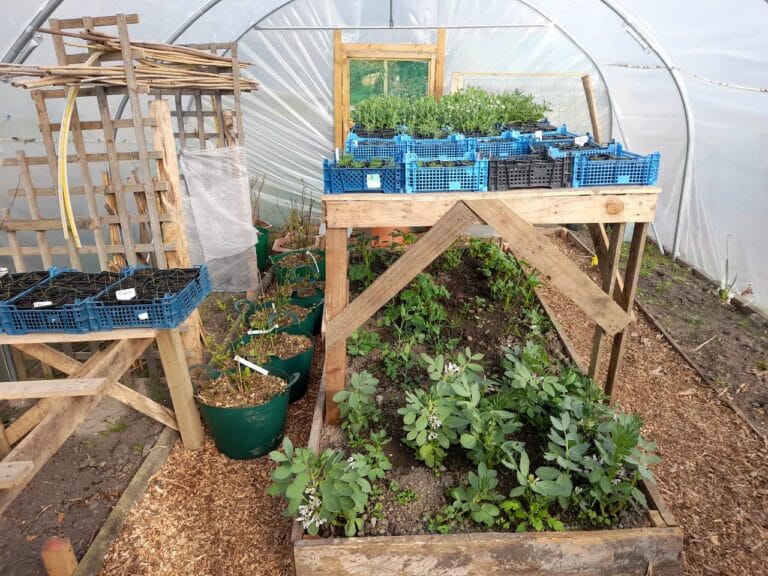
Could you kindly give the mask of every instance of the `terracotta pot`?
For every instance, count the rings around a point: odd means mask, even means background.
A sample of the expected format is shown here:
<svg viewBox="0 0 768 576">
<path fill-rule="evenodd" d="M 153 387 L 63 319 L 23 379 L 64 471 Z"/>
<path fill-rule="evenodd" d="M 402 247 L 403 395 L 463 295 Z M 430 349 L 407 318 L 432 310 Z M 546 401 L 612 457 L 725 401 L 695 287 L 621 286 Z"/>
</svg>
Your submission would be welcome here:
<svg viewBox="0 0 768 576">
<path fill-rule="evenodd" d="M 411 228 L 407 227 L 396 228 L 390 227 L 378 227 L 374 228 L 369 228 L 369 235 L 379 238 L 372 241 L 372 246 L 378 248 L 386 248 L 395 245 L 402 245 L 403 241 L 402 234 L 398 234 L 394 236 L 391 235 L 397 231 L 403 233 L 410 232 Z"/>
<path fill-rule="evenodd" d="M 291 235 L 287 233 L 287 235 L 276 239 L 272 246 L 272 251 L 278 253 L 283 253 L 293 251 L 298 249 L 296 248 L 292 248 L 285 245 L 292 240 Z M 320 237 L 315 235 L 313 244 L 310 246 L 304 247 L 301 249 L 315 249 L 319 248 L 320 242 Z"/>
</svg>

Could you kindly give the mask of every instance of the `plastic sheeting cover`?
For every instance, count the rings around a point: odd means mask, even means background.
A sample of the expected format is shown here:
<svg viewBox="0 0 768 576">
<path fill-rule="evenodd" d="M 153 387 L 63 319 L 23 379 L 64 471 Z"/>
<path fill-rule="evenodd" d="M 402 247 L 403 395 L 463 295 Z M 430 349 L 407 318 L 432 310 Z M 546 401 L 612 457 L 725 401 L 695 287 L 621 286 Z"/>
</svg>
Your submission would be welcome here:
<svg viewBox="0 0 768 576">
<path fill-rule="evenodd" d="M 256 264 L 254 245 L 257 241 L 258 234 L 252 224 L 251 208 L 244 147 L 229 147 L 208 150 L 182 151 L 180 162 L 187 186 L 184 201 L 185 219 L 190 248 L 190 255 L 194 264 L 208 264 L 215 291 L 243 291 L 258 285 L 258 270 Z"/>
</svg>

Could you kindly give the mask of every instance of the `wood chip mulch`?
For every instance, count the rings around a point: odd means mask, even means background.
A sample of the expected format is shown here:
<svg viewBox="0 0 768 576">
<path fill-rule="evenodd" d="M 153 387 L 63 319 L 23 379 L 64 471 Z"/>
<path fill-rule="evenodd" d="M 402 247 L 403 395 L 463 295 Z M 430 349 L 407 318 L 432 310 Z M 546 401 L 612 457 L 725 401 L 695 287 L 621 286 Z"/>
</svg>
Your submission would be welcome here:
<svg viewBox="0 0 768 576">
<path fill-rule="evenodd" d="M 266 493 L 273 464 L 267 457 L 244 461 L 231 460 L 217 451 L 212 440 L 207 438 L 203 449 L 196 452 L 184 450 L 178 443 L 140 501 L 135 504 L 120 534 L 107 553 L 101 576 L 245 576 L 252 575 L 287 576 L 293 574 L 290 541 L 292 520 L 281 515 L 283 507 L 279 499 L 271 497 Z M 322 354 L 316 352 L 308 393 L 289 407 L 286 433 L 296 445 L 307 445 L 320 377 Z"/>
<path fill-rule="evenodd" d="M 717 392 L 700 380 L 694 371 L 669 345 L 658 330 L 636 309 L 637 322 L 633 325 L 617 385 L 616 399 L 625 409 L 641 414 L 645 421 L 645 437 L 657 442 L 662 462 L 654 467 L 661 493 L 685 534 L 684 553 L 684 573 L 692 575 L 733 575 L 756 576 L 768 574 L 768 450 L 760 438 L 729 408 L 718 400 Z M 542 295 L 583 360 L 588 363 L 594 328 L 586 315 L 559 292 L 542 286 Z M 557 239 L 555 244 L 597 280 L 598 275 L 587 256 L 566 241 Z M 610 344 L 610 338 L 604 346 L 602 370 L 604 376 Z"/>
</svg>

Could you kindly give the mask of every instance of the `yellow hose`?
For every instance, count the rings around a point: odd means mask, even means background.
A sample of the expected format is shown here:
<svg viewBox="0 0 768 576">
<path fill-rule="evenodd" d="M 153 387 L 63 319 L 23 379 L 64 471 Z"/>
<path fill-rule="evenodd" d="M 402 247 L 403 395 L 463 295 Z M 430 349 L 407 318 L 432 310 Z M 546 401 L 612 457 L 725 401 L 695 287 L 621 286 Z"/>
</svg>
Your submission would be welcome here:
<svg viewBox="0 0 768 576">
<path fill-rule="evenodd" d="M 69 87 L 61 123 L 59 137 L 58 164 L 58 187 L 59 205 L 62 221 L 64 238 L 68 239 L 70 229 L 76 247 L 80 248 L 81 244 L 72 209 L 68 185 L 67 163 L 68 141 L 71 120 L 77 96 L 79 92 L 79 85 Z M 83 65 L 87 67 L 91 65 L 104 53 L 94 51 Z"/>
</svg>

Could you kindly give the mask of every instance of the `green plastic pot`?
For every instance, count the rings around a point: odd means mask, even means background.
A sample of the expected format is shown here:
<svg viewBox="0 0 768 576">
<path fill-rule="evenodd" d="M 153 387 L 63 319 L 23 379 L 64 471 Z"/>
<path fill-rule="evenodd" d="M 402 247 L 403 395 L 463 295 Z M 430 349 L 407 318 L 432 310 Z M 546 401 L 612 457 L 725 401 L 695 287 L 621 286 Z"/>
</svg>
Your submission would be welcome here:
<svg viewBox="0 0 768 576">
<path fill-rule="evenodd" d="M 324 303 L 324 291 L 319 288 L 315 288 L 315 292 L 308 296 L 299 296 L 295 290 L 291 296 L 291 301 L 295 302 L 298 305 L 305 306 L 312 306 L 319 305 Z"/>
<path fill-rule="evenodd" d="M 275 370 L 286 374 L 299 375 L 289 387 L 289 403 L 292 403 L 304 396 L 308 387 L 314 350 L 313 342 L 308 349 L 296 355 L 287 358 L 283 358 L 273 355 L 262 366 L 271 372 Z M 242 346 L 249 343 L 260 336 L 247 334 L 233 342 L 232 347 L 233 352 Z M 290 326 L 283 333 L 305 336 L 312 340 L 311 334 L 301 330 L 298 326 Z"/>
<path fill-rule="evenodd" d="M 257 256 L 257 264 L 259 271 L 264 272 L 270 265 L 269 253 L 270 241 L 269 236 L 271 225 L 265 226 L 259 226 L 254 226 L 259 233 L 257 242 L 254 248 Z"/>
<path fill-rule="evenodd" d="M 278 255 L 270 256 L 270 260 L 272 264 L 276 282 L 281 285 L 307 279 L 314 280 L 325 281 L 326 268 L 325 263 L 325 252 L 321 250 L 309 250 L 317 260 L 317 269 L 314 264 L 303 265 L 291 268 L 281 265 L 281 261 L 287 257 L 294 254 L 307 252 L 304 250 L 295 250 Z"/>
<path fill-rule="evenodd" d="M 310 309 L 310 311 L 304 318 L 278 328 L 276 332 L 285 332 L 291 329 L 296 329 L 307 334 L 318 335 L 321 329 L 324 304 L 324 298 L 318 298 L 316 294 L 308 299 L 304 298 L 291 298 L 289 302 L 298 306 Z M 256 311 L 257 307 L 271 307 L 272 302 L 257 303 L 247 300 L 238 300 L 234 305 L 236 310 L 241 314 L 244 312 L 244 318 L 248 318 Z"/>
<path fill-rule="evenodd" d="M 283 438 L 289 400 L 289 390 L 300 374 L 294 374 L 289 378 L 286 373 L 274 368 L 269 372 L 283 379 L 288 383 L 288 389 L 275 396 L 266 403 L 258 406 L 238 407 L 218 407 L 209 405 L 197 399 L 200 409 L 218 450 L 230 458 L 239 460 L 257 458 L 276 448 Z M 215 370 L 209 375 L 214 378 Z"/>
</svg>

